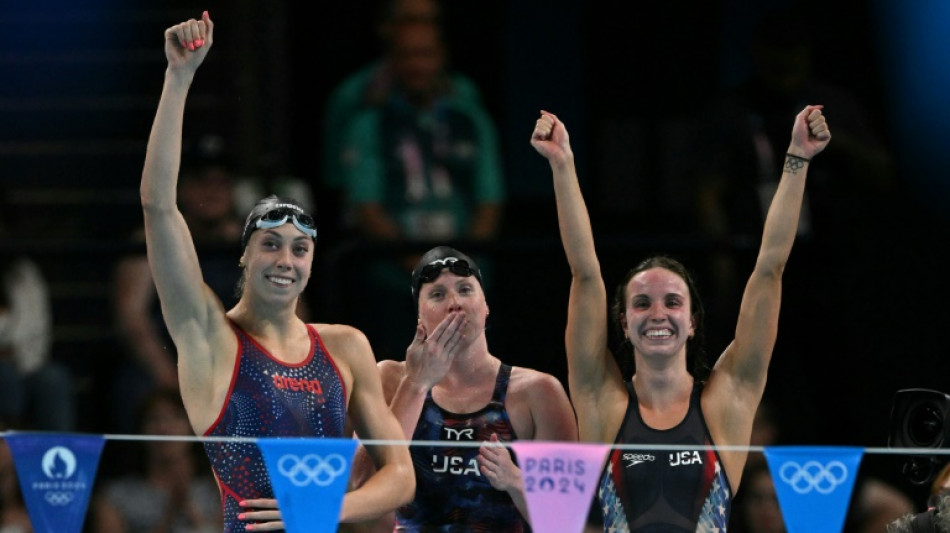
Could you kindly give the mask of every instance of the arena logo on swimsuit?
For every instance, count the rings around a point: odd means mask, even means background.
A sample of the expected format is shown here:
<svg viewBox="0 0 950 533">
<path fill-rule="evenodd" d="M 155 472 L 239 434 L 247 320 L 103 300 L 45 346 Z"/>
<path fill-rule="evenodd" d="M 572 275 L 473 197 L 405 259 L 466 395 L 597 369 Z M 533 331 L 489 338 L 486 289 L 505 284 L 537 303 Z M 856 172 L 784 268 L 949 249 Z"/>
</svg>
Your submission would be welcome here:
<svg viewBox="0 0 950 533">
<path fill-rule="evenodd" d="M 703 463 L 701 455 L 698 451 L 683 451 L 669 454 L 669 462 L 670 466 L 684 466 L 694 464 L 701 464 Z"/>
<path fill-rule="evenodd" d="M 308 380 L 274 374 L 273 379 L 274 386 L 279 390 L 288 389 L 292 391 L 304 391 L 312 393 L 319 396 L 319 404 L 324 402 L 322 387 L 318 379 Z"/>
</svg>

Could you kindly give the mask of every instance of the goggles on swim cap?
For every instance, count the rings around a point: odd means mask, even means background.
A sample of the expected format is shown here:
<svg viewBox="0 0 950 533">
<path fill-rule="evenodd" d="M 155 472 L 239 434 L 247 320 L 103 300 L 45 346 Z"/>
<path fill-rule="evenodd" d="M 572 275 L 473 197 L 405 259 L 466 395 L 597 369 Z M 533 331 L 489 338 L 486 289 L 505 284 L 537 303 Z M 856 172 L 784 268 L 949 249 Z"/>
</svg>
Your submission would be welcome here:
<svg viewBox="0 0 950 533">
<path fill-rule="evenodd" d="M 447 257 L 445 258 L 436 260 L 427 264 L 416 274 L 412 288 L 414 293 L 418 293 L 422 284 L 431 282 L 437 279 L 443 270 L 447 269 L 452 273 L 458 276 L 465 277 L 475 276 L 481 282 L 480 272 L 469 265 L 468 261 L 454 257 Z"/>
<path fill-rule="evenodd" d="M 277 204 L 254 221 L 247 224 L 243 233 L 242 242 L 245 247 L 252 232 L 257 229 L 271 229 L 284 225 L 290 220 L 295 227 L 315 241 L 317 238 L 317 229 L 313 218 L 302 211 L 302 209 L 292 204 Z"/>
</svg>

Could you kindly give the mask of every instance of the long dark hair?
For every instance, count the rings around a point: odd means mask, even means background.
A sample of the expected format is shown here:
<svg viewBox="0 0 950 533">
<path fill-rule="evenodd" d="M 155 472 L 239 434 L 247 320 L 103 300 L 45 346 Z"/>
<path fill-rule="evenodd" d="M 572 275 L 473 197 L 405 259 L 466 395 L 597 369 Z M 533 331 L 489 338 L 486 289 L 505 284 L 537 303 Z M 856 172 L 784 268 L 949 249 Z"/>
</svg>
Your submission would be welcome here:
<svg viewBox="0 0 950 533">
<path fill-rule="evenodd" d="M 629 281 L 639 273 L 654 268 L 662 268 L 674 273 L 684 280 L 689 290 L 691 316 L 694 326 L 694 334 L 686 343 L 687 367 L 697 382 L 705 381 L 710 371 L 705 352 L 705 332 L 704 323 L 705 311 L 693 277 L 687 268 L 679 261 L 668 255 L 658 254 L 647 258 L 628 271 L 616 290 L 611 312 L 613 323 L 619 337 L 617 347 L 614 351 L 616 359 L 625 380 L 630 379 L 635 372 L 635 362 L 632 344 L 624 333 L 622 321 L 626 306 L 627 295 L 626 291 Z"/>
</svg>

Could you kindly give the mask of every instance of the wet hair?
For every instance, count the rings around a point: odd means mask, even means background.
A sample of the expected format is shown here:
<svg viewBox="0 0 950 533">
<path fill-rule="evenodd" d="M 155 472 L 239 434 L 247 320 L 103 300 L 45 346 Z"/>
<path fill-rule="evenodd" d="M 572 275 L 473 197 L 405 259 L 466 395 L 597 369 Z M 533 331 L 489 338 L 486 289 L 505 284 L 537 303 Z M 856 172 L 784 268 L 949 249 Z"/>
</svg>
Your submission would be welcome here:
<svg viewBox="0 0 950 533">
<path fill-rule="evenodd" d="M 633 356 L 633 347 L 623 328 L 623 318 L 626 309 L 627 287 L 631 279 L 641 272 L 654 268 L 663 268 L 677 275 L 687 284 L 690 300 L 690 311 L 694 326 L 694 334 L 686 343 L 687 366 L 695 381 L 702 382 L 708 377 L 709 369 L 704 347 L 704 308 L 692 275 L 681 262 L 667 255 L 659 254 L 646 258 L 628 272 L 617 287 L 611 313 L 617 333 L 620 337 L 618 346 L 614 353 L 625 380 L 631 378 L 635 371 L 635 360 Z"/>
</svg>

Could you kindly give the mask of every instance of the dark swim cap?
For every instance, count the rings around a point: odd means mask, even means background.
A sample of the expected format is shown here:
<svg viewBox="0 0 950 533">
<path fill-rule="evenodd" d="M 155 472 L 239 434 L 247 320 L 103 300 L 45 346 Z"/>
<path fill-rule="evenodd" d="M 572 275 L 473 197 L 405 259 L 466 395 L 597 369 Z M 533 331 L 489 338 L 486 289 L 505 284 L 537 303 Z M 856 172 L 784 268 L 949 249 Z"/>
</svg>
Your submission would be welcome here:
<svg viewBox="0 0 950 533">
<path fill-rule="evenodd" d="M 418 300 L 421 284 L 434 281 L 444 269 L 448 268 L 453 273 L 460 276 L 475 276 L 481 285 L 482 281 L 481 273 L 475 262 L 467 255 L 449 246 L 437 246 L 424 254 L 413 270 L 411 276 L 411 290 L 414 299 Z"/>
</svg>

